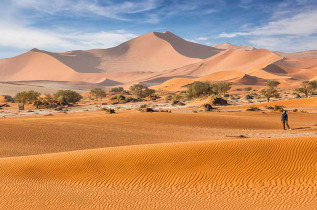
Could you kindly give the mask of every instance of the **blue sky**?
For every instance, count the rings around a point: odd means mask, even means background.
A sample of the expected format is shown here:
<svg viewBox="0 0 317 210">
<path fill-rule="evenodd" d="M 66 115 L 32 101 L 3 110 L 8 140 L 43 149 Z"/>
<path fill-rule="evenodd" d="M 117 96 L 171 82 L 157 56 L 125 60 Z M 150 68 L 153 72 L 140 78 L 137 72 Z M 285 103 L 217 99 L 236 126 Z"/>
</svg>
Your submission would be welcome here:
<svg viewBox="0 0 317 210">
<path fill-rule="evenodd" d="M 317 0 L 265 0 L 261 1 L 251 0 L 143 0 L 136 1 L 112 0 L 0 0 L 0 58 L 11 57 L 35 48 L 57 52 L 72 50 L 81 50 L 112 47 L 137 36 L 154 31 L 170 31 L 188 40 L 208 45 L 212 45 L 225 42 L 242 45 L 250 45 L 275 51 L 292 52 L 317 49 Z"/>
</svg>

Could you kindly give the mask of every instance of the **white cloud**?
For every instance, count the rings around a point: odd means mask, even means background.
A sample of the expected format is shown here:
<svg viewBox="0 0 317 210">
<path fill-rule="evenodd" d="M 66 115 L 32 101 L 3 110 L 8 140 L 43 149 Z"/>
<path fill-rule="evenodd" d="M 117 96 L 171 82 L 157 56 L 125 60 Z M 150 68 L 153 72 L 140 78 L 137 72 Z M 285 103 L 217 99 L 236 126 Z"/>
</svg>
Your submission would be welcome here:
<svg viewBox="0 0 317 210">
<path fill-rule="evenodd" d="M 313 49 L 317 49 L 317 43 L 316 39 L 317 29 L 317 9 L 313 10 L 303 11 L 290 17 L 278 19 L 261 26 L 251 28 L 247 28 L 241 31 L 230 33 L 225 32 L 218 34 L 218 37 L 225 38 L 232 38 L 240 36 L 249 36 L 250 40 L 249 42 L 259 48 L 265 48 L 273 50 L 287 51 L 291 52 L 296 51 Z"/>
<path fill-rule="evenodd" d="M 3 8 L 15 12 L 19 11 L 20 14 L 24 12 L 30 11 L 34 11 L 41 14 L 45 13 L 50 15 L 61 14 L 70 15 L 74 14 L 79 15 L 89 15 L 91 14 L 115 19 L 124 20 L 129 20 L 123 16 L 125 15 L 130 14 L 140 13 L 152 10 L 159 6 L 162 0 L 145 0 L 134 2 L 130 1 L 126 1 L 118 3 L 115 3 L 115 1 L 107 1 L 102 5 L 99 0 L 82 0 L 78 1 L 68 0 L 13 0 L 15 1 L 7 0 L 3 0 L 3 2 L 0 2 L 0 11 L 2 7 Z"/>
<path fill-rule="evenodd" d="M 21 26 L 12 24 L 8 25 L 9 24 L 3 25 L 3 23 L 0 27 L 0 46 L 5 47 L 13 47 L 19 49 L 23 49 L 27 50 L 33 48 L 39 48 L 45 50 L 57 51 L 62 51 L 80 49 L 107 48 L 115 46 L 121 43 L 137 36 L 136 34 L 125 32 L 127 31 L 113 31 L 109 32 L 105 31 L 92 32 L 90 33 L 79 31 L 75 31 L 61 32 L 50 30 L 44 30 L 25 26 Z"/>
<path fill-rule="evenodd" d="M 316 50 L 317 44 L 317 36 L 313 36 L 311 37 L 304 37 L 299 39 L 296 37 L 263 37 L 255 38 L 249 41 L 252 45 L 258 48 L 266 48 L 274 51 L 291 52 L 296 52 L 310 50 Z"/>
<path fill-rule="evenodd" d="M 311 35 L 317 33 L 317 10 L 312 10 L 314 11 L 305 12 L 295 15 L 292 17 L 282 19 L 270 22 L 264 26 L 256 27 L 245 32 L 223 33 L 219 34 L 219 37 L 223 37 L 230 38 L 238 36 L 253 35 L 267 36 L 280 35 L 301 35 L 299 36 Z"/>
</svg>

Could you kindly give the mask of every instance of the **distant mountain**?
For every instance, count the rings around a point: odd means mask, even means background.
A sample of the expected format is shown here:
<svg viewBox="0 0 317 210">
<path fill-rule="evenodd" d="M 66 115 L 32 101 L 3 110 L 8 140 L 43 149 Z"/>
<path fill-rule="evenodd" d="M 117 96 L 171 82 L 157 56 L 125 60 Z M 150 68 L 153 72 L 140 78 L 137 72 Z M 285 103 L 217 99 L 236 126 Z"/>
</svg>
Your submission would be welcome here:
<svg viewBox="0 0 317 210">
<path fill-rule="evenodd" d="M 227 43 L 218 44 L 213 46 L 214 48 L 226 50 L 229 49 L 238 49 L 245 50 L 247 51 L 257 49 L 251 46 L 245 45 L 234 45 L 230 43 L 226 42 Z"/>
</svg>

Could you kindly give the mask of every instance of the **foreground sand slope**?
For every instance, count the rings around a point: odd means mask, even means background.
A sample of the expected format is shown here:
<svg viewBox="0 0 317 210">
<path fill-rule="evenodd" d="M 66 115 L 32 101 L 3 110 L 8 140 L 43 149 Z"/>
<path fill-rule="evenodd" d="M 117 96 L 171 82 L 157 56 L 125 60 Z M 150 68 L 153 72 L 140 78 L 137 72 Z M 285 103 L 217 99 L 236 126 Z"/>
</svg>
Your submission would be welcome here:
<svg viewBox="0 0 317 210">
<path fill-rule="evenodd" d="M 6 209 L 155 209 L 314 209 L 317 205 L 317 138 L 313 137 L 301 138 L 238 140 L 222 141 L 197 142 L 120 147 L 21 157 L 0 159 L 0 207 Z"/>
<path fill-rule="evenodd" d="M 32 155 L 78 150 L 141 144 L 150 144 L 174 142 L 195 141 L 208 141 L 212 138 L 213 140 L 230 139 L 243 135 L 251 138 L 264 137 L 262 138 L 275 137 L 311 135 L 316 134 L 317 128 L 316 121 L 317 113 L 289 113 L 290 125 L 294 130 L 292 131 L 283 131 L 281 125 L 281 113 L 241 112 L 186 113 L 142 113 L 134 112 L 120 113 L 113 115 L 107 115 L 101 112 L 86 112 L 74 114 L 55 114 L 55 116 L 43 116 L 0 119 L 0 157 Z"/>
</svg>

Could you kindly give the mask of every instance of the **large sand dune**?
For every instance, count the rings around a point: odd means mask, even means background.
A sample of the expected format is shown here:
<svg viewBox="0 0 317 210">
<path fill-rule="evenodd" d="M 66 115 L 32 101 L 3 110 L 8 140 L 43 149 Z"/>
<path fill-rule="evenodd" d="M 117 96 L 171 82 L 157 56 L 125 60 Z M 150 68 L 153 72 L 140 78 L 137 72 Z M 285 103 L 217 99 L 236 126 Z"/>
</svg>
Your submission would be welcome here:
<svg viewBox="0 0 317 210">
<path fill-rule="evenodd" d="M 251 72 L 255 70 L 261 69 L 272 63 L 282 59 L 282 57 L 274 53 L 267 50 L 261 49 L 249 51 L 246 51 L 234 49 L 231 49 L 224 51 L 217 54 L 200 62 L 193 64 L 188 65 L 172 71 L 171 70 L 170 74 L 179 75 L 204 76 L 215 72 L 224 71 L 232 71 L 232 70 L 244 72 Z"/>
<path fill-rule="evenodd" d="M 33 209 L 144 209 L 315 209 L 317 203 L 316 184 L 316 137 L 301 138 L 265 139 L 219 141 L 134 146 L 80 151 L 34 156 L 0 159 L 0 205 L 6 209 L 23 209 L 27 207 Z"/>
<path fill-rule="evenodd" d="M 175 68 L 197 62 L 203 59 L 219 53 L 221 50 L 187 41 L 169 32 L 160 33 L 159 32 L 149 33 L 126 42 L 116 47 L 108 49 L 97 49 L 85 51 L 71 51 L 63 53 L 55 53 L 34 49 L 17 57 L 0 60 L 0 81 L 32 81 L 36 80 L 67 81 L 80 81 L 96 83 L 106 80 L 104 78 L 126 82 L 132 82 L 134 80 L 142 80 L 145 74 L 148 78 L 152 73 Z M 124 80 L 126 72 L 129 72 L 129 81 Z"/>
</svg>

